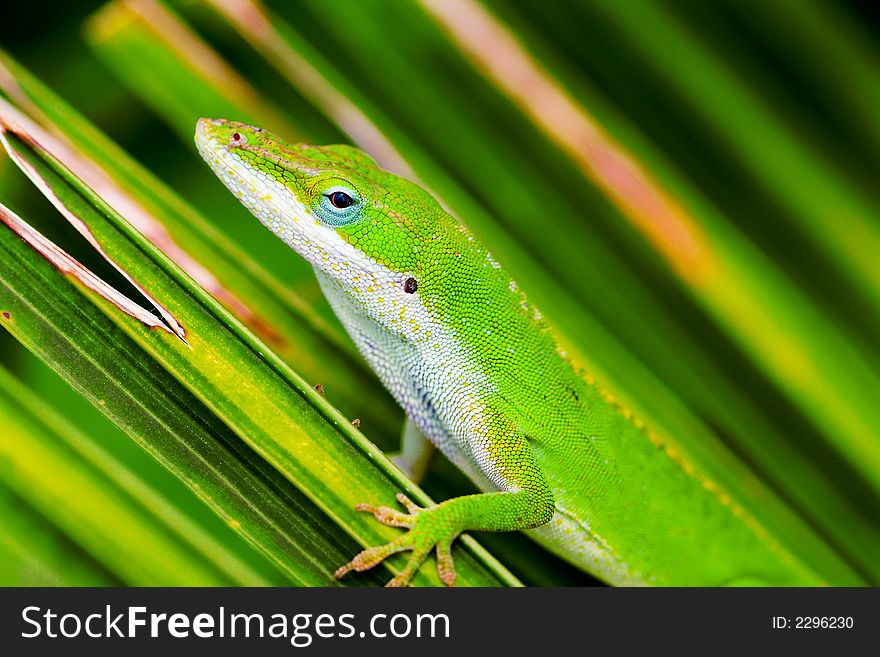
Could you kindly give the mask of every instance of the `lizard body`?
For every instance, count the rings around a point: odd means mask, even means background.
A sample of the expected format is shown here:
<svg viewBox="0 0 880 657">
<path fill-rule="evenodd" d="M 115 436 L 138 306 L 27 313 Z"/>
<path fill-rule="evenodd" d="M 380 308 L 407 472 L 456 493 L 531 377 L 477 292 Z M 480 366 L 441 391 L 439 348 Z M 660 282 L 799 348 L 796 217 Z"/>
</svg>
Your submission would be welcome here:
<svg viewBox="0 0 880 657">
<path fill-rule="evenodd" d="M 363 355 L 415 425 L 484 491 L 420 509 L 400 496 L 409 513 L 361 504 L 384 523 L 409 529 L 389 545 L 366 549 L 338 573 L 367 569 L 395 552 L 412 551 L 408 564 L 391 584 L 406 584 L 422 561 L 436 548 L 440 575 L 448 583 L 455 581 L 450 546 L 460 532 L 526 530 L 556 554 L 614 585 L 820 584 L 823 579 L 776 542 L 727 495 L 667 452 L 662 443 L 582 375 L 559 348 L 549 325 L 512 278 L 481 243 L 420 187 L 379 168 L 367 155 L 349 146 L 290 145 L 266 131 L 230 121 L 201 119 L 195 137 L 200 153 L 224 183 L 263 224 L 313 265 L 324 294 Z"/>
</svg>

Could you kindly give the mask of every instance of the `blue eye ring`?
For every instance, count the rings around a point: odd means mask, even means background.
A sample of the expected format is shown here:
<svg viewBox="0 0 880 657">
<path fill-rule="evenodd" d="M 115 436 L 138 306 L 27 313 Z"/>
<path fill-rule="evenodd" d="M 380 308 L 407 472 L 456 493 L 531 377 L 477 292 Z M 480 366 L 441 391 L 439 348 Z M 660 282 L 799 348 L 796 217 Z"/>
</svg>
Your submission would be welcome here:
<svg viewBox="0 0 880 657">
<path fill-rule="evenodd" d="M 361 217 L 363 210 L 363 203 L 358 192 L 351 186 L 340 181 L 340 184 L 336 184 L 325 189 L 321 194 L 315 212 L 320 220 L 333 227 L 341 227 L 355 222 Z"/>
</svg>

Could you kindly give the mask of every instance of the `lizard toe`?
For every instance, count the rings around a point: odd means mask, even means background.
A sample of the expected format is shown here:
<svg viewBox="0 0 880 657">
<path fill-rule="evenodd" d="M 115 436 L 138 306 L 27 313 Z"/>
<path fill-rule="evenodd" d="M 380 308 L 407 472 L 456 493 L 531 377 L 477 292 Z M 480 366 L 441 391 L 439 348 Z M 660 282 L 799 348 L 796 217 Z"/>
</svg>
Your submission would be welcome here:
<svg viewBox="0 0 880 657">
<path fill-rule="evenodd" d="M 440 579 L 448 586 L 454 585 L 456 576 L 450 547 L 460 532 L 443 511 L 442 505 L 422 509 L 401 493 L 396 498 L 410 513 L 405 514 L 388 507 L 358 504 L 355 510 L 371 513 L 377 521 L 385 525 L 408 528 L 406 533 L 386 545 L 366 548 L 348 563 L 337 570 L 335 576 L 340 578 L 352 570 L 360 572 L 374 567 L 390 556 L 405 551 L 412 552 L 403 568 L 388 584 L 389 588 L 407 586 L 435 547 L 437 555 L 437 568 Z"/>
</svg>

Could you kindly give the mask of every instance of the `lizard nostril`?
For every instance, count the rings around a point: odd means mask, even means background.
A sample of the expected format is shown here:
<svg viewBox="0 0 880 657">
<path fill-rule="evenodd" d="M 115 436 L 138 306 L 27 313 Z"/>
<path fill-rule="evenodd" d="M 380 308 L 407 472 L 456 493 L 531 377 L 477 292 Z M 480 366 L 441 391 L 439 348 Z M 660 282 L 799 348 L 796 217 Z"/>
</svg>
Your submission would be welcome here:
<svg viewBox="0 0 880 657">
<path fill-rule="evenodd" d="M 409 294 L 412 294 L 416 292 L 418 288 L 418 284 L 415 278 L 409 277 L 404 283 L 404 291 Z"/>
</svg>

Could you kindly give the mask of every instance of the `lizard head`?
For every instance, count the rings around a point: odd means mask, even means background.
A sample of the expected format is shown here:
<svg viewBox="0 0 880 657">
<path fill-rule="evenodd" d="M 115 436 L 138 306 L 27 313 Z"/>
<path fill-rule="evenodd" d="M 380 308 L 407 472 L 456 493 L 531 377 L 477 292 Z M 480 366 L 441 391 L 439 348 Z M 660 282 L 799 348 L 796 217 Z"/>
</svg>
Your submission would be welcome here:
<svg viewBox="0 0 880 657">
<path fill-rule="evenodd" d="M 474 271 L 497 265 L 466 229 L 444 211 L 436 200 L 419 186 L 382 169 L 366 154 L 352 146 L 291 145 L 265 130 L 226 120 L 202 119 L 198 122 L 195 139 L 199 152 L 222 181 L 263 224 L 333 282 L 347 296 L 357 301 L 362 311 L 394 332 L 415 340 L 430 333 L 429 325 L 442 318 L 454 279 L 465 276 L 467 284 L 474 284 Z"/>
</svg>

